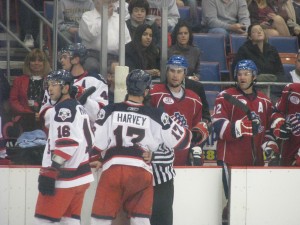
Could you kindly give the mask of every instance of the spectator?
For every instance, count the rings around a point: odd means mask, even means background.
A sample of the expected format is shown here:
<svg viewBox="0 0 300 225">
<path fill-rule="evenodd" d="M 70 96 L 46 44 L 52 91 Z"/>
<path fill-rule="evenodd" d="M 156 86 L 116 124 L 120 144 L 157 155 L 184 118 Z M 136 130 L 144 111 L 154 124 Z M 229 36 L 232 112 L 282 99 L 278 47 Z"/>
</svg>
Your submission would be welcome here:
<svg viewBox="0 0 300 225">
<path fill-rule="evenodd" d="M 96 161 L 91 164 L 98 167 L 102 164 L 102 174 L 97 189 L 92 210 L 91 225 L 104 224 L 112 224 L 112 221 L 116 216 L 120 208 L 124 208 L 128 215 L 131 225 L 149 224 L 149 217 L 151 216 L 153 196 L 153 177 L 150 164 L 151 157 L 151 153 L 157 151 L 160 145 L 164 145 L 171 149 L 180 150 L 175 147 L 178 146 L 189 147 L 191 135 L 190 131 L 180 126 L 176 123 L 162 110 L 143 105 L 144 98 L 147 96 L 151 85 L 151 79 L 150 75 L 141 70 L 134 70 L 127 76 L 126 83 L 128 95 L 125 102 L 108 105 L 100 113 L 96 125 L 95 138 L 96 136 L 95 149 L 95 153 L 101 154 L 101 164 L 97 159 L 100 157 L 95 156 Z M 140 118 L 137 120 L 133 120 L 129 118 Z"/>
<path fill-rule="evenodd" d="M 267 156 L 277 165 L 284 166 L 291 166 L 295 165 L 299 167 L 300 165 L 300 150 L 299 127 L 300 120 L 299 116 L 300 108 L 298 103 L 300 90 L 300 83 L 295 83 L 293 84 L 288 84 L 283 90 L 281 98 L 276 103 L 274 112 L 272 115 L 272 123 L 271 127 L 274 135 L 277 138 L 281 141 L 281 147 L 280 152 L 282 152 L 281 157 L 278 157 L 279 152 L 274 152 L 270 151 Z M 280 158 L 280 160 L 278 163 L 278 158 Z M 277 160 L 277 164 L 275 160 Z"/>
<path fill-rule="evenodd" d="M 32 48 L 38 44 L 38 43 L 34 41 L 38 39 L 37 38 L 39 34 L 39 18 L 32 12 L 22 3 L 21 4 L 18 0 L 19 8 L 19 14 L 21 15 L 18 15 L 20 19 L 20 39 L 24 41 L 24 45 L 30 48 Z M 41 12 L 42 10 L 43 12 L 43 0 L 26 0 L 26 2 L 36 10 Z"/>
<path fill-rule="evenodd" d="M 167 25 L 168 23 L 168 31 L 171 32 L 172 32 L 180 17 L 177 5 L 176 4 L 176 0 L 166 0 L 166 2 L 165 3 L 168 9 L 168 14 L 167 19 L 168 17 Z M 161 27 L 161 12 L 160 12 L 163 2 L 162 0 L 147 0 L 149 4 L 150 8 L 149 15 L 146 17 L 153 21 L 155 21 L 158 27 Z"/>
<path fill-rule="evenodd" d="M 285 21 L 289 29 L 291 34 L 297 36 L 300 34 L 300 26 L 296 19 L 296 15 L 295 10 L 293 5 L 292 0 L 266 0 L 271 3 L 270 4 L 275 13 L 281 16 Z"/>
<path fill-rule="evenodd" d="M 295 61 L 295 70 L 291 71 L 289 75 L 290 75 L 290 80 L 294 83 L 300 83 L 300 52 L 298 52 L 297 57 Z"/>
<path fill-rule="evenodd" d="M 81 19 L 82 15 L 85 11 L 89 11 L 95 8 L 92 0 L 60 0 L 62 1 L 58 1 L 58 28 L 61 33 L 66 37 L 73 42 L 78 42 L 78 36 L 79 22 Z M 63 46 L 68 45 L 67 44 L 61 37 L 59 40 L 59 49 Z"/>
<path fill-rule="evenodd" d="M 86 111 L 78 102 L 70 97 L 70 91 L 73 80 L 72 76 L 68 71 L 62 70 L 57 70 L 50 73 L 46 79 L 46 86 L 52 100 L 56 103 L 54 107 L 47 111 L 47 119 L 45 123 L 49 127 L 48 143 L 47 148 L 44 152 L 42 164 L 38 180 L 38 187 L 39 193 L 36 205 L 35 214 L 35 224 L 65 224 L 80 225 L 81 209 L 85 193 L 88 188 L 90 183 L 94 180 L 89 163 L 89 152 L 94 143 L 94 138 Z"/>
<path fill-rule="evenodd" d="M 82 16 L 82 18 L 79 24 L 79 35 L 82 40 L 82 42 L 88 50 L 88 54 L 84 64 L 84 68 L 89 71 L 95 70 L 95 71 L 99 72 L 100 64 L 100 59 L 99 59 L 101 48 L 101 11 L 105 0 L 94 0 L 95 9 L 85 12 Z M 108 39 L 107 47 L 108 53 L 108 61 L 115 58 L 116 59 L 118 58 L 119 48 L 119 15 L 114 10 L 114 3 L 117 0 L 110 0 L 108 4 L 108 22 L 107 20 L 108 29 L 107 33 Z M 128 30 L 125 25 L 125 44 L 131 41 L 130 35 Z"/>
<path fill-rule="evenodd" d="M 152 37 L 153 31 L 151 26 L 147 24 L 143 24 L 138 26 L 135 33 L 133 40 L 127 44 L 126 43 L 125 50 L 125 65 L 128 66 L 130 71 L 136 69 L 141 69 L 150 74 L 152 78 L 160 76 L 160 56 L 158 48 L 154 45 Z"/>
<path fill-rule="evenodd" d="M 175 152 L 175 163 L 174 160 L 174 153 L 168 149 L 163 152 L 161 151 L 153 152 L 152 157 L 152 165 L 154 177 L 154 196 L 153 211 L 151 219 L 151 225 L 156 225 L 160 224 L 169 225 L 173 225 L 173 209 L 174 187 L 173 180 L 175 176 L 175 172 L 172 164 L 181 166 L 190 164 L 201 165 L 203 158 L 202 151 L 199 145 L 206 140 L 208 136 L 208 132 L 206 123 L 201 121 L 202 119 L 202 105 L 201 100 L 192 90 L 184 89 L 182 85 L 187 71 L 187 63 L 184 57 L 174 55 L 167 61 L 166 84 L 157 84 L 150 90 L 151 102 L 151 106 L 163 108 L 175 121 L 194 132 L 192 142 L 193 148 L 191 148 L 192 159 L 190 163 L 189 158 L 189 150 L 184 148 L 180 151 Z"/>
<path fill-rule="evenodd" d="M 130 19 L 127 20 L 126 23 L 132 39 L 133 39 L 134 35 L 135 32 L 138 26 L 143 24 L 147 24 L 151 25 L 151 28 L 153 32 L 152 38 L 153 36 L 153 41 L 156 46 L 160 46 L 161 38 L 160 30 L 159 29 L 157 25 L 152 21 L 146 18 L 149 12 L 149 3 L 145 0 L 133 0 L 129 2 L 128 10 L 130 15 Z"/>
<path fill-rule="evenodd" d="M 248 7 L 250 15 L 251 23 L 252 24 L 260 24 L 263 29 L 264 29 L 267 36 L 267 37 L 274 36 L 290 36 L 290 33 L 286 23 L 283 18 L 274 11 L 273 8 L 267 0 L 258 1 L 256 0 L 248 0 Z"/>
<path fill-rule="evenodd" d="M 246 35 L 246 31 L 250 23 L 249 12 L 248 12 L 246 0 L 207 0 L 202 2 L 202 25 L 205 26 L 209 33 L 220 33 L 224 34 L 228 38 L 229 33 L 233 33 L 237 34 Z"/>
<path fill-rule="evenodd" d="M 21 116 L 21 121 L 20 121 L 23 131 L 30 131 L 43 127 L 39 120 L 39 112 L 43 99 L 44 94 L 43 83 L 43 78 L 49 73 L 51 69 L 46 54 L 42 50 L 38 49 L 33 49 L 26 57 L 24 62 L 23 69 L 23 74 L 15 79 L 11 88 L 9 100 L 10 104 L 13 114 Z"/>
<path fill-rule="evenodd" d="M 284 74 L 284 70 L 278 53 L 275 47 L 272 46 L 266 42 L 266 36 L 263 29 L 261 25 L 255 24 L 249 25 L 247 41 L 240 47 L 233 61 L 232 68 L 236 68 L 235 67 L 238 61 L 245 59 L 249 59 L 253 61 L 258 68 L 257 81 L 264 82 L 287 82 L 286 78 Z M 271 94 L 271 98 L 274 103 L 281 94 L 282 88 L 276 86 L 272 87 Z"/>
<path fill-rule="evenodd" d="M 179 21 L 175 27 L 172 33 L 172 45 L 168 50 L 168 58 L 172 56 L 173 55 L 181 55 L 185 57 L 188 63 L 187 76 L 197 81 L 199 80 L 199 76 L 200 58 L 200 49 L 197 47 L 193 45 L 193 34 L 190 26 L 184 21 Z"/>
<path fill-rule="evenodd" d="M 215 104 L 213 118 L 213 124 L 217 139 L 217 164 L 226 168 L 232 166 L 264 166 L 263 150 L 274 149 L 274 151 L 278 151 L 278 147 L 274 139 L 269 136 L 270 123 L 270 119 L 272 112 L 272 104 L 269 98 L 262 93 L 263 92 L 256 91 L 253 85 L 256 81 L 258 71 L 255 64 L 252 60 L 241 60 L 236 65 L 234 76 L 236 82 L 236 86 L 228 89 L 220 93 L 217 98 Z M 242 102 L 248 106 L 251 112 L 251 118 L 243 112 L 240 108 L 235 106 L 230 102 L 226 100 L 226 94 L 231 96 L 235 99 Z M 228 184 L 225 177 L 225 173 L 223 173 L 223 181 L 226 198 L 228 199 Z M 228 203 L 223 212 L 223 220 L 227 220 Z"/>
<path fill-rule="evenodd" d="M 108 93 L 107 86 L 106 82 L 102 76 L 98 73 L 85 71 L 82 65 L 84 62 L 87 53 L 86 49 L 83 44 L 79 43 L 74 44 L 70 44 L 64 48 L 62 48 L 58 55 L 58 58 L 64 70 L 70 71 L 73 77 L 74 81 L 73 80 L 74 85 L 72 89 L 71 97 L 79 98 L 83 94 L 85 90 L 93 86 L 96 88 L 95 92 L 91 94 L 91 96 L 83 102 L 81 102 L 84 106 L 91 121 L 94 122 L 99 111 L 102 107 L 108 104 Z M 52 99 L 50 100 L 48 92 L 46 92 L 44 98 L 43 105 L 41 111 L 42 117 L 48 109 L 52 107 L 54 103 Z"/>
</svg>

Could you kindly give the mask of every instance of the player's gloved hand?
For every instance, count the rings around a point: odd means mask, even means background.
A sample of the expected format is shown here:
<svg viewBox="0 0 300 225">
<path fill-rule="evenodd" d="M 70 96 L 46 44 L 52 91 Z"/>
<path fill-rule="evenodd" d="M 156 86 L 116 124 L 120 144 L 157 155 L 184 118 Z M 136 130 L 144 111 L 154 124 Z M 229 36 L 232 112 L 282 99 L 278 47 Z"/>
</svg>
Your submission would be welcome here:
<svg viewBox="0 0 300 225">
<path fill-rule="evenodd" d="M 288 123 L 286 123 L 285 119 L 281 118 L 275 119 L 271 126 L 271 129 L 273 129 L 273 133 L 276 137 L 280 139 L 287 140 L 289 137 L 291 133 L 292 129 L 291 125 Z"/>
<path fill-rule="evenodd" d="M 190 149 L 191 153 L 191 164 L 194 166 L 199 166 L 203 165 L 202 154 L 203 152 L 201 147 L 199 146 L 195 146 Z"/>
<path fill-rule="evenodd" d="M 199 122 L 196 126 L 191 129 L 192 134 L 192 138 L 191 142 L 195 144 L 193 145 L 199 145 L 207 139 L 209 135 L 207 124 L 204 122 Z"/>
<path fill-rule="evenodd" d="M 251 121 L 246 115 L 245 117 L 241 119 L 236 121 L 234 125 L 234 133 L 236 138 L 238 138 L 244 136 L 253 136 L 257 134 L 260 126 L 260 121 L 258 116 L 253 112 L 251 112 Z"/>
<path fill-rule="evenodd" d="M 71 86 L 70 94 L 71 98 L 75 98 L 77 99 L 85 92 L 85 88 L 81 86 L 77 85 L 72 85 L 74 86 Z"/>
<path fill-rule="evenodd" d="M 274 141 L 266 141 L 262 146 L 263 152 L 264 150 L 266 157 L 267 162 L 268 160 L 268 166 L 280 166 L 280 155 L 278 146 L 276 142 Z"/>
<path fill-rule="evenodd" d="M 40 170 L 40 172 L 38 180 L 38 187 L 39 193 L 40 191 L 42 195 L 49 195 L 51 196 L 55 194 L 55 182 L 59 174 L 59 170 L 53 167 L 42 167 Z"/>
</svg>

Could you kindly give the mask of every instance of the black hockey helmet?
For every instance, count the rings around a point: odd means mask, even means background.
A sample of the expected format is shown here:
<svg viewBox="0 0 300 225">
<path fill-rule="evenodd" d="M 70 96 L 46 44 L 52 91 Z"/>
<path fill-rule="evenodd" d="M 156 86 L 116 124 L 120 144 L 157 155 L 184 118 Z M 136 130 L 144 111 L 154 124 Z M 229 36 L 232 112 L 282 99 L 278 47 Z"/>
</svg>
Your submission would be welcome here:
<svg viewBox="0 0 300 225">
<path fill-rule="evenodd" d="M 143 70 L 138 69 L 132 70 L 128 75 L 126 79 L 127 93 L 136 96 L 143 96 L 145 90 L 150 88 L 152 81 L 151 82 L 151 77 L 148 73 Z"/>
<path fill-rule="evenodd" d="M 55 71 L 51 71 L 47 76 L 44 82 L 44 89 L 47 90 L 48 88 L 48 81 L 56 81 L 57 83 L 58 84 L 62 86 L 68 84 L 71 86 L 73 85 L 73 77 L 69 71 L 65 70 L 53 70 Z"/>
<path fill-rule="evenodd" d="M 81 43 L 72 43 L 64 47 L 59 51 L 58 55 L 58 59 L 60 59 L 61 55 L 65 53 L 67 53 L 69 54 L 71 58 L 78 57 L 82 60 L 84 60 L 87 54 L 87 50 L 85 46 Z"/>
</svg>

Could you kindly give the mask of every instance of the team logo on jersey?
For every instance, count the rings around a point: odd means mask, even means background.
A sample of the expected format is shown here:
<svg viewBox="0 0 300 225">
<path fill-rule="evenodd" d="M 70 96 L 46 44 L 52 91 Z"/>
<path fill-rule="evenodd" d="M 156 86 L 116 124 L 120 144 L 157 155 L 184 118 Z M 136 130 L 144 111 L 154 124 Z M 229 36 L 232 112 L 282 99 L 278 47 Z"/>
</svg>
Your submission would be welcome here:
<svg viewBox="0 0 300 225">
<path fill-rule="evenodd" d="M 105 111 L 106 110 L 102 109 L 98 112 L 97 116 L 97 120 L 100 119 L 100 120 L 104 119 L 105 115 Z"/>
<path fill-rule="evenodd" d="M 70 109 L 65 108 L 61 108 L 59 111 L 58 116 L 59 117 L 63 120 L 61 121 L 65 121 L 67 118 L 71 118 L 71 113 Z"/>
<path fill-rule="evenodd" d="M 176 123 L 184 127 L 188 128 L 187 121 L 184 115 L 183 115 L 179 112 L 175 112 L 173 117 L 172 118 Z"/>
<path fill-rule="evenodd" d="M 164 97 L 163 100 L 164 103 L 167 104 L 173 104 L 174 102 L 174 100 L 170 97 Z"/>
<path fill-rule="evenodd" d="M 291 124 L 292 128 L 292 131 L 293 135 L 298 136 L 300 136 L 300 113 L 295 113 L 297 114 L 292 114 L 287 117 L 287 121 Z"/>
<path fill-rule="evenodd" d="M 136 107 L 128 107 L 127 110 L 130 111 L 138 111 L 140 109 Z"/>
<path fill-rule="evenodd" d="M 290 102 L 294 104 L 299 104 L 300 102 L 299 98 L 296 96 L 291 96 L 290 98 Z"/>
<path fill-rule="evenodd" d="M 164 126 L 170 124 L 170 120 L 169 122 L 170 119 L 168 114 L 167 113 L 163 113 L 161 116 L 161 120 Z"/>
</svg>

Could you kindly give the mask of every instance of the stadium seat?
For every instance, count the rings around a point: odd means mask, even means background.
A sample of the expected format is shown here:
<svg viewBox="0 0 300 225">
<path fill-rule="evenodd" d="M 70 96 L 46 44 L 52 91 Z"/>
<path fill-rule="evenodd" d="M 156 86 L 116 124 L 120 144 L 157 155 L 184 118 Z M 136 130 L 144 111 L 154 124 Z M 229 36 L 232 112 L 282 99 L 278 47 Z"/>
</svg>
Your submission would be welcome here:
<svg viewBox="0 0 300 225">
<path fill-rule="evenodd" d="M 247 37 L 243 35 L 238 35 L 232 34 L 229 36 L 230 46 L 230 52 L 234 54 L 236 54 L 238 50 L 244 43 L 247 39 Z"/>
<path fill-rule="evenodd" d="M 220 74 L 219 63 L 217 62 L 209 62 L 201 61 L 200 64 L 199 75 L 200 73 L 200 81 L 221 81 Z M 220 91 L 221 89 L 222 88 L 218 85 L 211 85 L 205 84 L 204 87 L 205 90 L 214 91 Z"/>
<path fill-rule="evenodd" d="M 225 36 L 221 34 L 198 33 L 197 33 L 195 33 L 194 35 L 193 33 L 194 40 L 194 44 L 200 49 L 201 53 L 201 61 L 214 62 L 218 62 L 220 67 L 220 71 L 223 75 L 223 73 L 229 74 L 229 71 L 227 67 L 226 52 Z"/>
<path fill-rule="evenodd" d="M 178 7 L 179 12 L 180 16 L 180 19 L 183 20 L 189 20 L 190 18 L 190 7 L 186 6 L 182 7 Z"/>
<path fill-rule="evenodd" d="M 209 109 L 211 113 L 212 113 L 212 112 L 214 108 L 216 97 L 218 96 L 219 92 L 220 91 L 205 91 L 207 101 L 209 105 Z"/>
<path fill-rule="evenodd" d="M 297 53 L 299 48 L 298 43 L 298 39 L 296 36 L 286 37 L 278 36 L 268 37 L 268 43 L 276 48 L 279 53 Z"/>
</svg>

